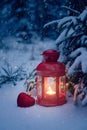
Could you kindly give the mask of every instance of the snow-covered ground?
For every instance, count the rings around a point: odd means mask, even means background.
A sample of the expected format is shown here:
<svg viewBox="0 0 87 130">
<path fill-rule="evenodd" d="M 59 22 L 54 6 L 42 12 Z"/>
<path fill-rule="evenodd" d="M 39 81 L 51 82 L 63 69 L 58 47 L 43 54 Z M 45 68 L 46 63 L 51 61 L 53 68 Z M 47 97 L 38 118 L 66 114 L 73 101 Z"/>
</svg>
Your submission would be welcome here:
<svg viewBox="0 0 87 130">
<path fill-rule="evenodd" d="M 19 82 L 17 86 L 13 87 L 9 87 L 9 86 L 5 88 L 5 87 L 0 89 L 0 130 L 28 130 L 26 129 L 35 130 L 70 130 L 86 130 L 87 128 L 87 107 L 82 107 L 79 105 L 78 107 L 73 105 L 72 98 L 68 98 L 67 101 L 67 103 L 61 106 L 52 107 L 48 107 L 40 106 L 36 104 L 34 106 L 27 108 L 23 108 L 17 107 L 17 97 L 19 93 L 25 91 L 24 87 L 22 86 L 22 82 Z"/>
<path fill-rule="evenodd" d="M 6 85 L 6 84 L 1 88 L 0 89 L 0 130 L 43 130 L 86 130 L 87 128 L 87 107 L 83 107 L 79 104 L 78 106 L 74 106 L 73 104 L 72 97 L 67 97 L 67 103 L 63 105 L 54 107 L 48 107 L 40 106 L 36 104 L 34 106 L 27 108 L 23 108 L 17 107 L 17 97 L 20 92 L 25 92 L 25 88 L 23 84 L 24 84 L 24 80 L 19 82 L 18 82 L 16 86 L 11 86 L 10 84 Z M 24 64 L 25 69 L 30 72 L 33 69 L 41 62 L 42 57 L 40 54 L 46 49 L 55 48 L 55 46 L 51 44 L 50 45 L 47 43 L 38 43 L 38 45 L 34 47 L 33 54 L 31 45 L 28 47 L 27 48 L 24 46 L 27 50 L 28 51 L 23 51 L 23 49 L 8 51 L 6 52 L 0 51 L 0 60 L 1 58 L 0 66 L 2 66 L 4 60 L 8 60 L 11 64 L 14 67 L 19 65 Z M 33 60 L 31 59 L 32 55 L 34 56 Z"/>
</svg>

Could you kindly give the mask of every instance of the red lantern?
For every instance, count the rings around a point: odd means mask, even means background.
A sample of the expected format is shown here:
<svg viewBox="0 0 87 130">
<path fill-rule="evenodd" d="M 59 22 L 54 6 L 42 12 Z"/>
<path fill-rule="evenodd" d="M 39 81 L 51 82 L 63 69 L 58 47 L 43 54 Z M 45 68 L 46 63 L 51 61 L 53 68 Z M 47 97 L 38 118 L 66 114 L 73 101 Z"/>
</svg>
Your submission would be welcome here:
<svg viewBox="0 0 87 130">
<path fill-rule="evenodd" d="M 65 68 L 63 64 L 59 62 L 57 62 L 57 60 L 59 56 L 59 52 L 58 52 L 55 50 L 48 50 L 44 52 L 43 51 L 44 62 L 40 63 L 37 67 L 36 69 L 37 71 L 37 81 L 36 79 L 37 85 L 36 89 L 37 91 L 37 104 L 45 106 L 54 106 L 61 105 L 65 103 L 66 103 L 66 99 L 65 82 Z"/>
</svg>

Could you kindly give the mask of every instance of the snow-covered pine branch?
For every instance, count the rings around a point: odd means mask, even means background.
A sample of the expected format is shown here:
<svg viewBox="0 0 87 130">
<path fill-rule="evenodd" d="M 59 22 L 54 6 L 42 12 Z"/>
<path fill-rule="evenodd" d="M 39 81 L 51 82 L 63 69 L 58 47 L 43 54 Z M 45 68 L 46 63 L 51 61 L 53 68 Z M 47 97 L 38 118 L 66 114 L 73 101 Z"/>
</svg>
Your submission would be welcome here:
<svg viewBox="0 0 87 130">
<path fill-rule="evenodd" d="M 55 42 L 57 44 L 58 47 L 61 43 L 65 41 L 66 42 L 68 40 L 72 38 L 76 38 L 76 37 L 82 36 L 83 33 L 82 32 L 76 35 L 74 35 L 75 32 L 73 31 L 73 29 L 69 30 L 69 32 L 64 30 L 59 36 L 56 40 Z M 66 35 L 66 34 L 68 34 Z M 68 35 L 68 36 L 67 36 Z"/>
<path fill-rule="evenodd" d="M 59 22 L 61 20 L 55 20 L 50 22 L 49 22 L 44 25 L 44 28 L 48 26 Z"/>
<path fill-rule="evenodd" d="M 87 50 L 86 48 L 82 47 L 75 50 L 75 51 L 70 54 L 71 59 L 72 58 L 76 58 L 74 57 L 78 56 L 78 54 L 84 54 Z"/>
<path fill-rule="evenodd" d="M 74 73 L 78 68 L 81 63 L 81 70 L 83 73 L 87 73 L 87 49 L 82 47 L 75 50 L 75 51 L 70 54 L 70 58 L 73 59 L 76 57 L 76 58 L 73 64 L 69 67 L 68 74 L 70 75 L 74 74 Z M 80 54 L 79 56 L 77 55 Z"/>
<path fill-rule="evenodd" d="M 82 46 L 85 45 L 86 47 L 87 43 L 87 36 L 85 35 L 84 35 L 80 38 L 80 42 Z"/>
<path fill-rule="evenodd" d="M 57 20 L 54 20 L 45 24 L 44 27 L 44 28 L 50 25 L 57 23 L 58 24 L 58 28 L 62 28 L 60 27 L 63 26 L 63 24 L 66 24 L 67 26 L 68 22 L 73 22 L 74 26 L 75 25 L 77 24 L 77 20 L 76 17 L 71 16 L 69 17 L 65 17 L 61 19 Z"/>
<path fill-rule="evenodd" d="M 87 7 L 79 16 L 78 18 L 83 22 L 83 21 L 87 21 Z"/>
</svg>

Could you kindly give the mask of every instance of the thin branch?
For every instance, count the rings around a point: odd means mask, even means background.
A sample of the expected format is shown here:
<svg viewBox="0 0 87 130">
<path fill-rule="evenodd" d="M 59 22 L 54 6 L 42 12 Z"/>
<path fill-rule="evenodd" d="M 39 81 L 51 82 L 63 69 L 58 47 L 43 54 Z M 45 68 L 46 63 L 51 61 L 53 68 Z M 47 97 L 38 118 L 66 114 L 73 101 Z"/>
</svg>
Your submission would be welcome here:
<svg viewBox="0 0 87 130">
<path fill-rule="evenodd" d="M 79 16 L 80 12 L 79 11 L 72 9 L 66 6 L 62 6 L 62 7 L 71 11 L 74 13 L 78 14 Z"/>
<path fill-rule="evenodd" d="M 43 28 L 44 28 L 52 24 L 57 23 L 61 20 L 54 20 L 50 22 L 46 24 L 45 24 Z"/>
</svg>

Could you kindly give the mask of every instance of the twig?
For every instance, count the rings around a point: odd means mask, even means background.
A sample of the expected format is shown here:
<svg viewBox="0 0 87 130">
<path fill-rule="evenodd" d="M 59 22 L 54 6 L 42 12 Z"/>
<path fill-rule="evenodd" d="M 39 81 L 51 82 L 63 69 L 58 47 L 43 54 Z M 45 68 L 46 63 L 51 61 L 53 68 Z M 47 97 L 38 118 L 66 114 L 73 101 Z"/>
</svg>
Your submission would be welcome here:
<svg viewBox="0 0 87 130">
<path fill-rule="evenodd" d="M 46 24 L 45 24 L 43 28 L 44 28 L 52 24 L 57 23 L 61 20 L 54 20 L 50 22 Z"/>
<path fill-rule="evenodd" d="M 79 11 L 72 9 L 66 6 L 63 6 L 61 7 L 69 10 L 73 12 L 74 13 L 78 14 L 79 16 L 80 12 Z"/>
</svg>

